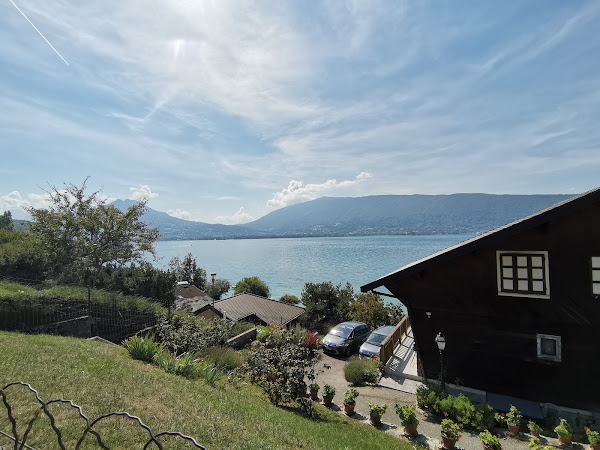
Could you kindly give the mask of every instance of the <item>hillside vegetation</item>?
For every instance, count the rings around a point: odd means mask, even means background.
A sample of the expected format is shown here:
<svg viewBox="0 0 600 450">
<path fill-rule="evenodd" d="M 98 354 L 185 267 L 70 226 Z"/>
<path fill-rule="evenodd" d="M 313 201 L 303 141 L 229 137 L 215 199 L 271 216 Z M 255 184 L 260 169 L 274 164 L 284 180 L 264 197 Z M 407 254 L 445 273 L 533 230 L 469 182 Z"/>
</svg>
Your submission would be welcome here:
<svg viewBox="0 0 600 450">
<path fill-rule="evenodd" d="M 337 449 L 413 449 L 412 444 L 318 406 L 319 420 L 308 420 L 293 411 L 271 405 L 251 385 L 222 383 L 217 387 L 211 387 L 199 380 L 190 380 L 167 373 L 150 365 L 131 359 L 125 349 L 118 346 L 72 338 L 0 332 L 0 382 L 3 386 L 10 382 L 19 380 L 30 383 L 45 401 L 59 397 L 72 400 L 82 407 L 84 414 L 93 419 L 103 414 L 119 410 L 138 416 L 155 431 L 179 431 L 193 437 L 206 448 L 227 449 Z M 142 448 L 138 444 L 144 435 L 122 419 L 111 419 L 99 423 L 99 430 L 113 448 Z M 61 405 L 51 405 L 52 411 L 69 444 L 66 448 L 73 448 L 73 440 L 82 433 L 81 420 L 75 412 Z M 34 426 L 29 444 L 36 448 L 58 448 L 54 434 L 50 430 L 48 420 L 44 419 Z M 25 413 L 31 414 L 35 408 L 30 395 L 25 395 L 22 390 L 12 388 L 7 395 L 21 419 Z M 3 410 L 3 416 L 0 420 L 0 430 L 6 432 L 10 429 Z M 190 448 L 180 446 L 172 439 L 165 448 Z M 4 438 L 0 437 L 0 446 L 9 444 Z M 86 448 L 96 448 L 88 438 Z M 25 425 L 21 421 L 20 432 L 24 431 Z"/>
</svg>

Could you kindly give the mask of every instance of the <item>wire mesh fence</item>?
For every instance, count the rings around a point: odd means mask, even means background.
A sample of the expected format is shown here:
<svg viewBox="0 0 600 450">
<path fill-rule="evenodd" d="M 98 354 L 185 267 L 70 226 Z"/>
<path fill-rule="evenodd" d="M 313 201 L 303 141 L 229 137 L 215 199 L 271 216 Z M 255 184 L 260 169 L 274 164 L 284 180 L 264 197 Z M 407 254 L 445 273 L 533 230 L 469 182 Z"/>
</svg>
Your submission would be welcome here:
<svg viewBox="0 0 600 450">
<path fill-rule="evenodd" d="M 42 295 L 18 290 L 8 295 L 0 295 L 0 329 L 30 333 L 43 333 L 83 337 L 99 336 L 113 342 L 120 342 L 138 331 L 155 325 L 166 310 L 160 305 L 145 299 L 123 296 L 117 293 L 94 290 L 87 291 L 80 287 L 71 287 L 72 293 L 69 288 L 61 287 L 65 291 L 60 293 L 47 292 Z M 36 290 L 47 287 L 39 284 L 32 285 Z"/>
</svg>

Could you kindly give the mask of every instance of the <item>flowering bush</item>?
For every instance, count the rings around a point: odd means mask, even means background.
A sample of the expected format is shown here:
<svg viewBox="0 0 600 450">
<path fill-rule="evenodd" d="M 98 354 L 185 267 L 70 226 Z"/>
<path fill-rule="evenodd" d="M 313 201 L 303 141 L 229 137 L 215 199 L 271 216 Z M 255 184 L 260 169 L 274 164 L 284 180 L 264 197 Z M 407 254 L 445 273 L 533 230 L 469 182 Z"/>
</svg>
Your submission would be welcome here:
<svg viewBox="0 0 600 450">
<path fill-rule="evenodd" d="M 591 445 L 600 445 L 600 434 L 598 431 L 594 431 L 590 429 L 587 425 L 584 429 L 586 433 L 588 440 Z"/>
<path fill-rule="evenodd" d="M 483 445 L 488 447 L 494 450 L 500 450 L 502 447 L 499 439 L 499 435 L 495 435 L 491 434 L 489 430 L 484 430 L 486 431 L 481 432 L 479 436 L 481 441 Z"/>
<path fill-rule="evenodd" d="M 344 398 L 344 404 L 347 405 L 355 405 L 356 401 L 356 399 L 359 395 L 359 393 L 356 389 L 352 388 L 349 388 L 349 389 L 345 391 Z"/>
<path fill-rule="evenodd" d="M 305 346 L 303 342 L 299 345 L 297 335 L 273 328 L 264 342 L 257 341 L 253 343 L 245 366 L 246 372 L 252 381 L 258 385 L 266 393 L 273 404 L 278 405 L 284 402 L 290 402 L 304 397 L 305 378 L 311 381 L 315 379 L 315 365 L 319 358 L 315 350 Z"/>
<path fill-rule="evenodd" d="M 387 411 L 388 405 L 386 404 L 369 403 L 369 411 L 370 415 L 383 415 Z"/>
<path fill-rule="evenodd" d="M 460 433 L 460 426 L 449 419 L 443 419 L 441 423 L 441 431 L 444 436 L 451 439 L 455 439 L 457 443 L 461 436 Z"/>
<path fill-rule="evenodd" d="M 319 342 L 318 336 L 316 332 L 312 333 L 313 332 L 305 332 L 304 335 L 304 343 L 308 348 L 313 349 L 317 349 L 318 345 L 319 345 L 318 340 Z"/>
<path fill-rule="evenodd" d="M 514 426 L 519 426 L 523 416 L 522 416 L 521 412 L 514 406 L 512 404 L 509 411 L 506 415 L 506 422 L 511 425 Z"/>
</svg>

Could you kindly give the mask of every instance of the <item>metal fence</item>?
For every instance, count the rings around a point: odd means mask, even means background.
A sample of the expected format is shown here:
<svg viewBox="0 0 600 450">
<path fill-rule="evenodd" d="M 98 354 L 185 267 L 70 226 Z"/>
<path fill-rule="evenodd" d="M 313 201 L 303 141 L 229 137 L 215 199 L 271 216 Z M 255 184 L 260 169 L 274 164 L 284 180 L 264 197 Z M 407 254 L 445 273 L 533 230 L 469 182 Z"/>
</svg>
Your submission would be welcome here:
<svg viewBox="0 0 600 450">
<path fill-rule="evenodd" d="M 51 412 L 49 406 L 59 403 L 67 405 L 76 410 L 78 415 L 85 424 L 85 428 L 75 444 L 75 450 L 80 449 L 85 439 L 90 435 L 94 437 L 99 448 L 110 450 L 110 448 L 105 442 L 99 432 L 93 429 L 98 423 L 110 417 L 124 417 L 144 430 L 147 437 L 140 444 L 144 444 L 143 449 L 152 448 L 165 449 L 164 438 L 169 437 L 182 440 L 194 448 L 205 449 L 191 437 L 178 432 L 163 432 L 155 433 L 137 417 L 125 412 L 114 412 L 100 416 L 94 420 L 90 420 L 82 411 L 81 407 L 68 400 L 56 399 L 45 402 L 39 396 L 37 391 L 28 384 L 18 381 L 7 384 L 0 390 L 0 394 L 6 411 L 6 416 L 10 424 L 10 432 L 0 431 L 0 434 L 14 442 L 14 450 L 34 449 L 26 443 L 37 420 L 45 416 L 49 421 L 51 430 L 56 436 L 57 444 L 63 450 L 67 450 L 63 436 L 63 432 L 58 426 L 54 416 Z M 23 387 L 35 396 L 36 401 L 40 406 L 33 413 L 27 422 L 25 431 L 21 434 L 18 433 L 19 425 L 13 413 L 13 408 L 6 395 L 6 390 L 18 386 Z"/>
</svg>

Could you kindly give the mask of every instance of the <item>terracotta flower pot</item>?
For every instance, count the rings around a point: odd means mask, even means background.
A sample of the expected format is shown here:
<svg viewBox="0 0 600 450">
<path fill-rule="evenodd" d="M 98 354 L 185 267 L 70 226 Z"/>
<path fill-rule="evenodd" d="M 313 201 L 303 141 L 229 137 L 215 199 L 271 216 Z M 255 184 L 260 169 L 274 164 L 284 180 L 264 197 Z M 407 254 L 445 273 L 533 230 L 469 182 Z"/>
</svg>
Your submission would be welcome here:
<svg viewBox="0 0 600 450">
<path fill-rule="evenodd" d="M 600 450 L 600 444 L 589 444 L 589 446 L 588 446 L 590 450 Z"/>
<path fill-rule="evenodd" d="M 532 430 L 529 431 L 531 432 L 532 436 L 537 437 L 539 438 L 540 436 L 541 435 L 537 432 Z"/>
<path fill-rule="evenodd" d="M 333 396 L 325 396 L 324 395 L 323 400 L 324 405 L 328 406 L 332 404 Z"/>
<path fill-rule="evenodd" d="M 355 413 L 355 404 L 344 404 L 344 409 L 346 414 L 349 415 L 354 415 Z"/>
<path fill-rule="evenodd" d="M 558 441 L 559 439 L 560 444 L 567 444 L 571 443 L 572 437 L 572 433 L 571 435 L 565 436 L 559 436 Z"/>
<path fill-rule="evenodd" d="M 511 424 L 507 422 L 507 424 L 510 434 L 514 435 L 518 434 L 520 429 L 520 425 L 511 425 Z"/>
<path fill-rule="evenodd" d="M 381 415 L 377 414 L 371 414 L 370 417 L 370 422 L 374 425 L 380 425 L 381 423 Z"/>
<path fill-rule="evenodd" d="M 412 425 L 405 425 L 404 427 L 404 431 L 406 435 L 410 436 L 414 436 L 418 434 L 417 427 L 418 426 Z"/>
<path fill-rule="evenodd" d="M 445 436 L 442 432 L 441 437 L 444 449 L 449 450 L 454 449 L 456 443 L 456 439 L 450 438 L 446 436 Z"/>
</svg>

